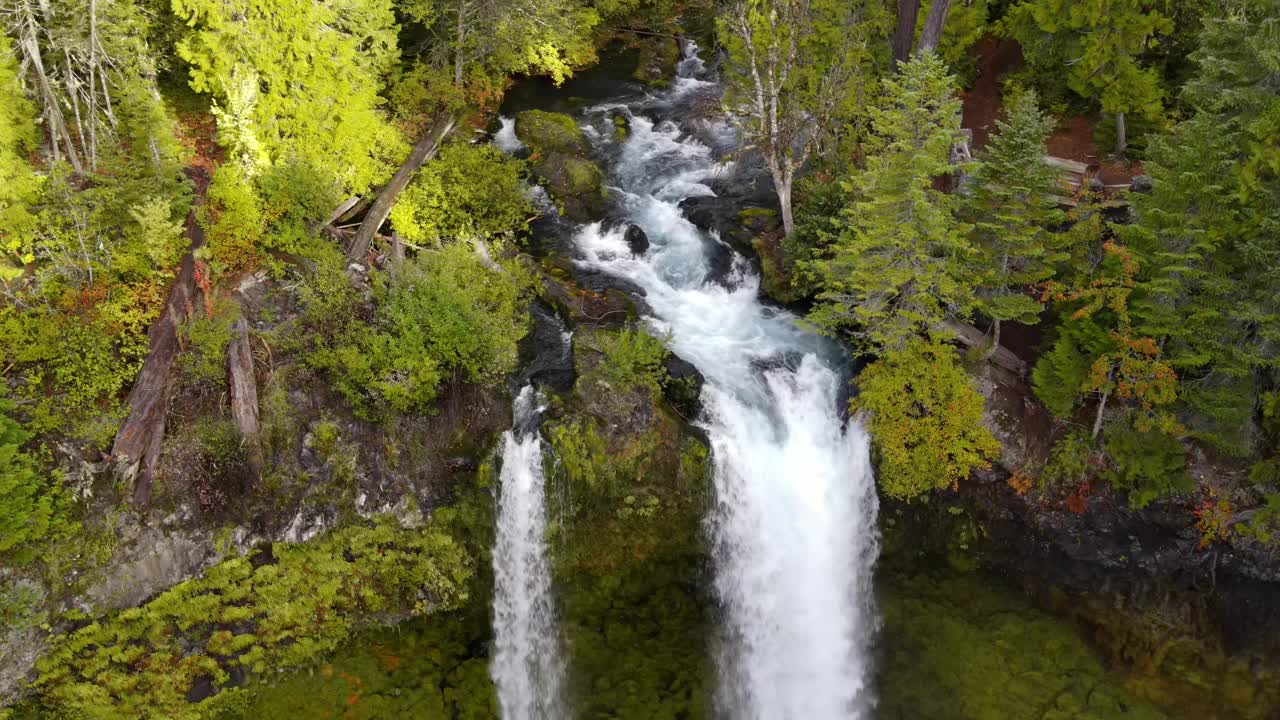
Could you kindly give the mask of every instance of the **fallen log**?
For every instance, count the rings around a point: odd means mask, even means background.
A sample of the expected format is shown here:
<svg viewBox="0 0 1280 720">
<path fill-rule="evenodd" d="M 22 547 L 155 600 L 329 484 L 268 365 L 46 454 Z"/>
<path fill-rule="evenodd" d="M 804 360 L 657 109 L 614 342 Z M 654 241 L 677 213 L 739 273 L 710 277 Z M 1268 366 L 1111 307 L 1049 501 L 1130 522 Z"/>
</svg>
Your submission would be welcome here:
<svg viewBox="0 0 1280 720">
<path fill-rule="evenodd" d="M 259 412 L 254 363 L 249 340 L 248 325 L 243 317 L 238 317 L 232 327 L 232 338 L 227 348 L 228 385 L 231 416 L 239 431 L 247 462 L 255 483 L 262 478 L 263 456 L 260 437 Z"/>
<path fill-rule="evenodd" d="M 144 507 L 149 500 L 151 484 L 156 470 L 166 423 L 167 404 L 172 386 L 172 366 L 179 349 L 179 328 L 196 299 L 194 252 L 204 244 L 204 233 L 197 220 L 197 209 L 208 185 L 208 178 L 200 169 L 188 168 L 188 174 L 196 185 L 196 202 L 186 220 L 185 233 L 189 240 L 188 250 L 170 287 L 165 307 L 149 329 L 149 352 L 126 400 L 129 412 L 114 438 L 111 453 L 113 466 L 121 478 L 133 483 L 132 504 Z"/>
<path fill-rule="evenodd" d="M 950 318 L 943 325 L 954 334 L 958 342 L 970 348 L 989 348 L 990 342 L 986 334 L 971 325 Z M 1005 347 L 999 345 L 989 359 L 989 362 L 1020 377 L 1025 377 L 1027 369 L 1026 363 Z"/>
<path fill-rule="evenodd" d="M 356 233 L 348 250 L 348 257 L 354 261 L 362 261 L 367 253 L 372 239 L 385 221 L 401 191 L 405 188 L 416 170 L 434 155 L 444 137 L 451 131 L 457 121 L 457 117 L 453 115 L 443 115 L 438 117 L 429 129 L 415 145 L 406 160 L 396 172 L 371 205 Z"/>
</svg>

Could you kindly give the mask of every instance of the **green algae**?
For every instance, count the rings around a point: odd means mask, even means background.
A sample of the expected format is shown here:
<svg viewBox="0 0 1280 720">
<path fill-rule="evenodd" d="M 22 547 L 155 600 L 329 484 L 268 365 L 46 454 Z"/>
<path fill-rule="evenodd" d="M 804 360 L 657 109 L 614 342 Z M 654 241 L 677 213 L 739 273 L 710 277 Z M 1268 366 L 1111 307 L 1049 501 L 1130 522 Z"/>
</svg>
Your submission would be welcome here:
<svg viewBox="0 0 1280 720">
<path fill-rule="evenodd" d="M 1097 654 L 1068 622 L 1039 611 L 1026 600 L 979 573 L 889 575 L 882 586 L 881 609 L 883 614 L 880 716 L 905 720 L 951 720 L 959 717 L 974 720 L 1156 720 L 1175 717 L 1128 693 L 1119 677 L 1109 673 Z"/>
</svg>

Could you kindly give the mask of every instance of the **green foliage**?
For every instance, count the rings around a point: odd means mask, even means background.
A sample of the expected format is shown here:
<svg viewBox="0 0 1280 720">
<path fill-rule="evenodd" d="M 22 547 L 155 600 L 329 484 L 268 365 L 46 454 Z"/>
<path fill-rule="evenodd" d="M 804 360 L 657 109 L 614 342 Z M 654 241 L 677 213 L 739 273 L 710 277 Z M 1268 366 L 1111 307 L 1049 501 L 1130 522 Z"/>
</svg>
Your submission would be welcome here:
<svg viewBox="0 0 1280 720">
<path fill-rule="evenodd" d="M 1136 508 L 1144 507 L 1152 501 L 1172 493 L 1183 493 L 1192 490 L 1193 482 L 1185 467 L 1185 449 L 1177 439 L 1158 431 L 1144 432 L 1128 428 L 1120 428 L 1108 432 L 1104 442 L 1104 449 L 1112 463 L 1112 467 L 1105 475 L 1114 488 L 1128 493 L 1130 504 Z"/>
<path fill-rule="evenodd" d="M 1093 318 L 1084 318 L 1077 320 L 1067 320 L 1056 328 L 1056 336 L 1049 350 L 1039 358 L 1032 370 L 1033 389 L 1038 399 L 1057 416 L 1064 419 L 1071 417 L 1087 386 L 1093 364 L 1108 348 L 1110 344 L 1105 328 Z"/>
<path fill-rule="evenodd" d="M 614 333 L 606 333 L 598 336 L 599 348 L 604 353 L 604 360 L 595 368 L 601 380 L 615 391 L 624 392 L 634 388 L 646 388 L 655 399 L 668 379 L 663 364 L 669 353 L 663 343 L 640 327 L 629 327 Z"/>
<path fill-rule="evenodd" d="M 1087 479 L 1090 473 L 1090 464 L 1094 451 L 1093 442 L 1086 431 L 1078 430 L 1071 432 L 1054 443 L 1051 449 L 1048 461 L 1040 473 L 1039 478 L 1041 487 L 1072 488 Z"/>
<path fill-rule="evenodd" d="M 418 173 L 398 199 L 390 214 L 391 225 L 408 241 L 421 245 L 438 246 L 451 241 L 477 242 L 510 235 L 523 227 L 534 209 L 524 190 L 523 163 L 489 145 L 472 145 L 461 141 L 447 145 Z"/>
<path fill-rule="evenodd" d="M 607 454 L 604 442 L 596 430 L 594 421 L 578 419 L 547 426 L 547 434 L 554 456 L 554 463 L 571 485 L 584 487 L 594 490 L 611 487 L 616 480 L 615 469 Z"/>
<path fill-rule="evenodd" d="M 953 73 L 964 79 L 966 87 L 976 77 L 978 70 L 971 49 L 991 29 L 987 21 L 991 3 L 987 0 L 971 0 L 964 2 L 952 2 L 949 8 L 937 51 Z M 924 0 L 918 9 L 916 36 L 918 40 L 931 5 L 930 0 Z"/>
<path fill-rule="evenodd" d="M 1157 38 L 1173 30 L 1169 21 L 1144 0 L 1097 0 L 1093 2 L 1072 2 L 1068 0 L 1025 0 L 1012 7 L 1003 20 L 1003 31 L 1018 40 L 1030 65 L 1043 70 L 1040 77 L 1063 82 L 1080 97 L 1098 101 L 1103 112 L 1140 114 L 1152 119 L 1160 116 L 1164 89 L 1156 69 L 1141 65 L 1141 56 L 1157 43 Z"/>
<path fill-rule="evenodd" d="M 724 5 L 717 20 L 716 37 L 728 53 L 722 71 L 725 88 L 724 102 L 743 132 L 744 138 L 762 157 L 771 175 L 781 208 L 784 236 L 795 232 L 791 200 L 793 178 L 819 148 L 847 147 L 857 128 L 851 119 L 861 117 L 868 98 L 873 95 L 878 72 L 887 66 L 887 47 L 882 41 L 892 21 L 884 3 L 841 0 L 815 0 L 795 3 L 788 0 L 735 0 Z"/>
<path fill-rule="evenodd" d="M 214 315 L 200 314 L 190 318 L 181 326 L 181 334 L 184 344 L 184 351 L 180 360 L 185 382 L 193 386 L 205 386 L 219 388 L 225 385 L 227 378 L 227 348 L 232 338 L 232 326 L 238 316 L 238 305 L 227 302 L 214 304 Z"/>
<path fill-rule="evenodd" d="M 1067 257 L 1057 245 L 1072 235 L 1064 233 L 1050 233 L 1049 228 L 1063 220 L 1051 197 L 1056 191 L 1056 171 L 1045 163 L 1048 139 L 1055 122 L 1040 111 L 1034 93 L 1022 92 L 1008 98 L 1005 119 L 996 121 L 997 131 L 980 155 L 981 163 L 975 173 L 973 193 L 966 200 L 966 209 L 973 222 L 973 241 L 978 253 L 974 259 L 978 276 L 978 309 L 992 320 L 1036 324 L 1044 305 L 1029 294 L 1028 290 L 1052 276 L 1055 266 Z"/>
<path fill-rule="evenodd" d="M 191 27 L 176 51 L 190 65 L 191 88 L 212 96 L 219 123 L 219 138 L 248 178 L 271 166 L 295 164 L 313 167 L 332 197 L 343 192 L 363 192 L 386 175 L 391 159 L 400 157 L 404 144 L 379 111 L 381 78 L 397 59 L 395 18 L 390 0 L 361 0 L 340 4 L 318 4 L 301 0 L 265 5 L 240 1 L 227 4 L 205 0 L 173 0 L 174 12 Z"/>
<path fill-rule="evenodd" d="M 135 376 L 147 349 L 144 324 L 140 322 L 123 335 L 110 317 L 104 317 L 103 306 L 77 314 L 61 314 L 43 309 L 22 310 L 9 306 L 0 310 L 0 361 L 19 382 L 14 394 L 30 431 L 37 434 L 53 433 L 86 438 L 100 444 L 108 443 L 122 414 L 121 392 Z"/>
<path fill-rule="evenodd" d="M 178 584 L 141 607 L 129 609 L 55 639 L 50 653 L 39 662 L 36 687 L 44 703 L 63 712 L 105 720 L 159 716 L 177 719 L 203 717 L 200 705 L 187 702 L 185 695 L 197 681 L 206 680 L 221 687 L 237 667 L 255 673 L 298 666 L 338 647 L 360 626 L 380 616 L 395 613 L 422 614 L 461 606 L 474 565 L 451 538 L 436 531 L 403 530 L 384 518 L 370 527 L 346 527 L 301 546 L 276 542 L 269 553 L 233 558 L 210 568 L 202 577 Z"/>
<path fill-rule="evenodd" d="M 1280 492 L 1273 492 L 1266 496 L 1262 505 L 1247 523 L 1241 523 L 1234 526 L 1235 531 L 1241 535 L 1267 545 L 1280 544 Z"/>
<path fill-rule="evenodd" d="M 929 53 L 904 65 L 901 73 L 884 79 L 884 102 L 871 110 L 873 135 L 867 142 L 866 168 L 854 175 L 855 198 L 842 215 L 848 227 L 812 266 L 823 287 L 809 319 L 826 332 L 848 331 L 861 351 L 877 348 L 900 349 L 921 334 L 935 335 L 948 314 L 961 312 L 971 304 L 973 279 L 965 271 L 965 262 L 972 254 L 966 227 L 953 216 L 954 197 L 933 188 L 934 177 L 950 172 L 949 150 L 959 137 L 960 105 L 954 94 L 954 83 L 940 59 Z"/>
<path fill-rule="evenodd" d="M 23 446 L 31 439 L 31 435 L 9 416 L 15 406 L 12 401 L 0 396 L 0 558 L 20 564 L 30 561 L 38 550 L 40 542 L 67 529 L 60 473 L 48 473 L 37 458 L 23 451 Z"/>
<path fill-rule="evenodd" d="M 334 336 L 309 338 L 320 345 L 306 356 L 306 363 L 329 374 L 330 380 L 363 418 L 382 419 L 395 414 L 427 411 L 440 383 L 448 374 L 475 383 L 495 381 L 513 370 L 517 361 L 517 344 L 527 331 L 529 321 L 523 303 L 534 284 L 533 276 L 517 261 L 504 261 L 492 267 L 466 244 L 451 244 L 399 264 L 386 283 L 371 326 L 336 324 Z M 354 314 L 354 302 L 336 261 L 321 286 L 308 294 L 306 316 L 327 324 L 335 320 L 322 309 L 332 304 L 339 313 Z"/>
<path fill-rule="evenodd" d="M 983 400 L 958 362 L 953 349 L 937 341 L 914 340 L 900 349 L 888 352 L 864 369 L 857 378 L 859 393 L 851 402 L 852 409 L 869 412 L 868 426 L 879 456 L 878 478 L 884 493 L 898 499 L 913 499 L 931 490 L 955 486 L 975 469 L 989 468 L 988 459 L 999 454 L 1000 445 L 982 423 Z"/>
<path fill-rule="evenodd" d="M 34 232 L 37 219 L 31 212 L 30 205 L 39 190 L 40 181 L 25 156 L 36 144 L 37 136 L 33 119 L 36 113 L 24 94 L 19 80 L 17 63 L 12 54 L 12 44 L 8 36 L 0 36 L 0 282 L 7 283 L 21 275 L 21 266 L 34 260 L 34 256 L 23 251 L 30 246 L 30 237 Z"/>
<path fill-rule="evenodd" d="M 1160 341 L 1166 356 L 1181 377 L 1178 414 L 1194 436 L 1234 455 L 1246 455 L 1255 450 L 1254 416 L 1260 373 L 1275 367 L 1274 344 L 1280 337 L 1280 295 L 1273 270 L 1280 261 L 1274 230 L 1280 223 L 1280 129 L 1275 120 L 1280 112 L 1280 92 L 1271 80 L 1280 67 L 1275 48 L 1280 25 L 1271 2 L 1249 2 L 1222 17 L 1206 18 L 1198 51 L 1192 55 L 1197 71 L 1182 95 L 1193 114 L 1169 135 L 1151 143 L 1145 168 L 1153 178 L 1154 192 L 1133 196 L 1137 224 L 1119 230 L 1143 260 L 1145 269 L 1135 296 L 1132 310 L 1139 329 Z"/>
</svg>

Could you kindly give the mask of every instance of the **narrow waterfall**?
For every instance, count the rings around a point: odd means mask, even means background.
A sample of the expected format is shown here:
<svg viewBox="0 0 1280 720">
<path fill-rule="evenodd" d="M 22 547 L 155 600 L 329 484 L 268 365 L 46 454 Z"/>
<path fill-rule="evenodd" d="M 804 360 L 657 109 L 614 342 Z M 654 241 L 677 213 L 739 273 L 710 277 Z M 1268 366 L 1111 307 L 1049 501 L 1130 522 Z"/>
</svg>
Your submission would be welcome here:
<svg viewBox="0 0 1280 720">
<path fill-rule="evenodd" d="M 841 406 L 847 371 L 840 349 L 801 328 L 793 315 L 760 302 L 759 280 L 746 260 L 684 217 L 679 203 L 687 198 L 715 196 L 711 184 L 731 168 L 716 161 L 737 143 L 732 126 L 713 118 L 698 118 L 695 109 L 714 105 L 720 89 L 689 43 L 676 80 L 667 92 L 599 105 L 586 110 L 584 125 L 605 162 L 622 221 L 582 226 L 574 237 L 582 266 L 628 280 L 644 289 L 654 331 L 669 339 L 670 348 L 705 374 L 703 425 L 710 437 L 714 459 L 715 502 L 706 521 L 714 552 L 715 584 L 722 611 L 718 715 L 749 720 L 830 720 L 868 716 L 871 704 L 868 647 L 877 624 L 872 599 L 872 570 L 879 547 L 875 521 L 877 509 L 866 434 L 857 420 L 845 421 Z M 651 240 L 648 251 L 634 255 L 623 238 L 628 224 L 638 225 Z M 610 119 L 624 114 L 629 133 L 620 139 Z"/>
<path fill-rule="evenodd" d="M 565 717 L 561 689 L 564 667 L 555 622 L 545 530 L 547 519 L 544 494 L 543 445 L 537 429 L 540 398 L 531 385 L 525 385 L 514 402 L 513 428 L 504 435 L 497 527 L 493 556 L 495 578 L 494 601 L 494 651 L 490 673 L 495 683 L 504 720 L 561 720 Z"/>
</svg>

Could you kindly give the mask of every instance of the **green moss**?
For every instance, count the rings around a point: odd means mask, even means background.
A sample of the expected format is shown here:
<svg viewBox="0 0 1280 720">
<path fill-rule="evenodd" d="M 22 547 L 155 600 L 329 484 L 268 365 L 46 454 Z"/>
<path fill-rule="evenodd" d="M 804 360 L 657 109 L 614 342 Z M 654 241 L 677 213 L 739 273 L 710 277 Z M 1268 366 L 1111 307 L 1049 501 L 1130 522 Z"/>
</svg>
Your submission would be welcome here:
<svg viewBox="0 0 1280 720">
<path fill-rule="evenodd" d="M 201 706 L 187 701 L 187 694 L 201 682 L 216 690 L 230 683 L 234 672 L 257 672 L 300 665 L 336 648 L 358 628 L 390 614 L 418 615 L 462 605 L 475 564 L 452 538 L 437 531 L 406 531 L 384 518 L 371 527 L 354 526 L 336 530 L 309 544 L 276 543 L 269 553 L 261 552 L 220 562 L 201 577 L 178 584 L 141 607 L 125 610 L 53 639 L 50 653 L 39 661 L 36 687 L 44 706 L 70 716 L 107 720 L 162 716 L 177 720 L 201 717 Z"/>
<path fill-rule="evenodd" d="M 567 175 L 568 183 L 559 191 L 578 196 L 597 196 L 603 194 L 604 174 L 596 164 L 588 160 L 575 157 L 564 158 L 564 170 Z"/>
<path fill-rule="evenodd" d="M 1133 697 L 1107 669 L 1070 623 L 1039 612 L 1014 594 L 998 590 L 978 574 L 919 574 L 890 576 L 884 586 L 882 606 L 886 644 L 878 715 L 906 720 L 920 720 L 965 718 L 971 720 L 1104 720 L 1156 720 L 1169 717 L 1154 706 Z"/>
<path fill-rule="evenodd" d="M 517 137 L 536 154 L 559 153 L 585 155 L 591 150 L 585 135 L 574 119 L 568 115 L 537 110 L 531 110 L 517 114 L 515 120 L 515 130 Z"/>
</svg>

